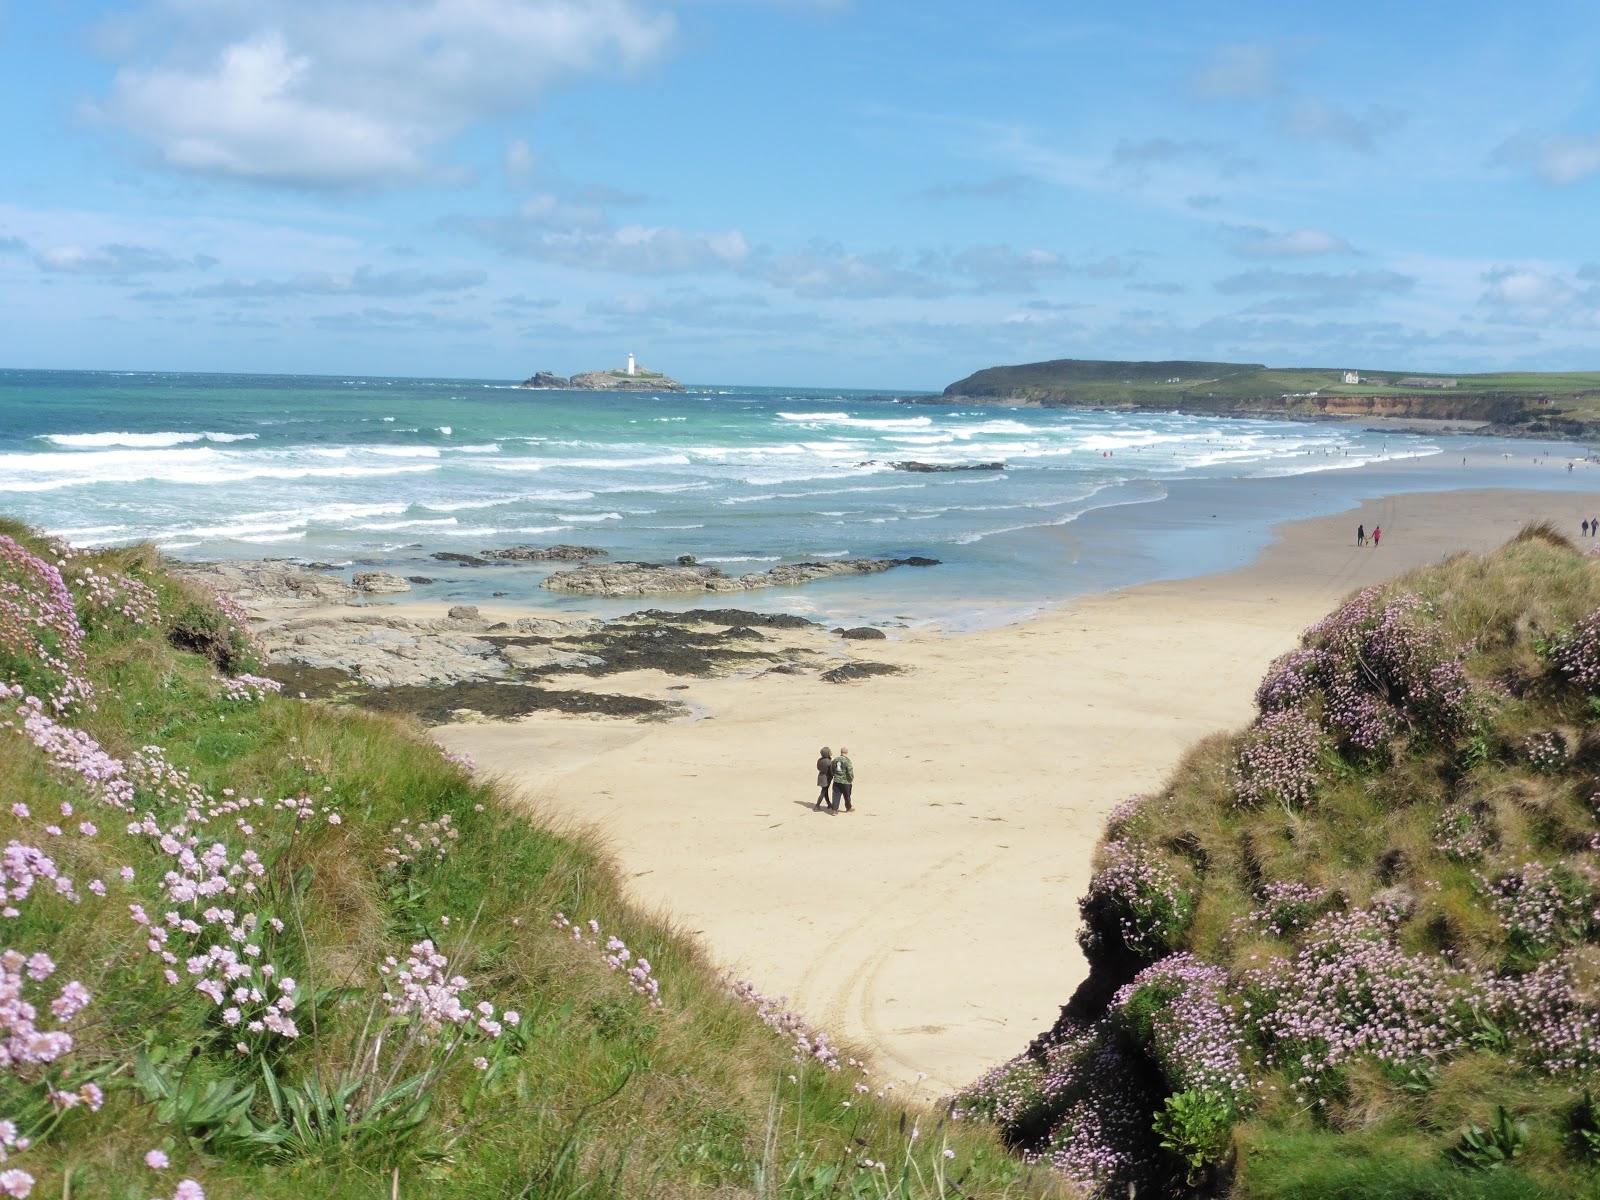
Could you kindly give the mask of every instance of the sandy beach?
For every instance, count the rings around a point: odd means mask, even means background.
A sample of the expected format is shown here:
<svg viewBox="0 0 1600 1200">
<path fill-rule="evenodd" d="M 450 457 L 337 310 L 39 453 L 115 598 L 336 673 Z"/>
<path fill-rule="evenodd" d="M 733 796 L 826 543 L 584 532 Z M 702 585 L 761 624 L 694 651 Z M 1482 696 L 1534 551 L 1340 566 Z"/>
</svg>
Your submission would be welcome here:
<svg viewBox="0 0 1600 1200">
<path fill-rule="evenodd" d="M 1600 497 L 1501 490 L 1386 496 L 1347 513 L 1284 525 L 1255 564 L 1222 575 L 1145 585 L 1073 602 L 1024 623 L 963 635 L 916 634 L 853 647 L 857 655 L 902 667 L 905 673 L 842 686 L 776 675 L 681 681 L 650 672 L 608 678 L 606 687 L 688 700 L 700 718 L 658 725 L 550 714 L 437 728 L 437 740 L 511 781 L 544 812 L 600 828 L 637 898 L 701 937 L 714 959 L 772 994 L 785 994 L 816 1023 L 870 1052 L 884 1072 L 943 1092 L 964 1084 L 1048 1025 L 1085 970 L 1073 937 L 1091 853 L 1107 812 L 1122 798 L 1156 786 L 1195 740 L 1250 720 L 1253 691 L 1266 665 L 1348 592 L 1458 551 L 1486 551 L 1535 518 L 1573 526 Z M 813 812 L 812 766 L 819 746 L 847 744 L 858 771 L 855 813 Z M 1356 523 L 1385 530 L 1380 548 L 1354 546 Z"/>
</svg>

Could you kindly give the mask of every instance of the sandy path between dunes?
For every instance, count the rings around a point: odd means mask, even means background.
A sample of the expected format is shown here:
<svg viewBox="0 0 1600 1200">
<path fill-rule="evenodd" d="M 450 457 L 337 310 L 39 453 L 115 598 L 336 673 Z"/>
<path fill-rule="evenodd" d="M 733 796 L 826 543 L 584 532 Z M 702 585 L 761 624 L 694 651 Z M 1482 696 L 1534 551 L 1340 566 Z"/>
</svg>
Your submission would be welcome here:
<svg viewBox="0 0 1600 1200">
<path fill-rule="evenodd" d="M 1348 514 L 1289 524 L 1255 564 L 1227 574 L 1137 587 L 1076 602 L 1019 625 L 959 636 L 919 635 L 853 647 L 860 655 L 907 667 L 907 673 L 843 686 L 783 675 L 692 682 L 686 696 L 709 715 L 696 721 L 657 726 L 540 714 L 520 722 L 441 727 L 437 739 L 514 782 L 550 812 L 597 824 L 612 845 L 635 898 L 701 935 L 714 957 L 772 994 L 785 994 L 816 1024 L 872 1053 L 880 1069 L 904 1080 L 926 1071 L 930 1088 L 948 1092 L 1014 1053 L 1052 1020 L 1085 971 L 1073 936 L 1092 851 L 1107 812 L 1122 798 L 1157 786 L 1192 742 L 1251 719 L 1253 691 L 1268 663 L 1348 591 L 1460 550 L 1489 550 L 1530 520 L 1551 517 L 1574 529 L 1600 497 L 1489 491 L 1385 497 Z M 812 767 L 819 745 L 847 743 L 858 770 L 855 814 L 813 812 Z M 1353 547 L 1356 522 L 1385 529 L 1380 549 Z M 626 691 L 630 681 L 613 677 L 603 686 Z"/>
</svg>

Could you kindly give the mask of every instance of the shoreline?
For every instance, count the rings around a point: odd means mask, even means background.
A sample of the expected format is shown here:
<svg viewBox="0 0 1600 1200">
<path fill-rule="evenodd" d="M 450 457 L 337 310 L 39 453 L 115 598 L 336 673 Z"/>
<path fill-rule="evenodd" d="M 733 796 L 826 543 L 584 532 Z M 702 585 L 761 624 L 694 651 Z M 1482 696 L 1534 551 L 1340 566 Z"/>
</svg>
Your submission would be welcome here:
<svg viewBox="0 0 1600 1200">
<path fill-rule="evenodd" d="M 1106 814 L 1118 801 L 1159 784 L 1193 742 L 1251 719 L 1254 689 L 1267 665 L 1350 591 L 1462 550 L 1486 551 L 1530 521 L 1600 506 L 1600 493 L 1482 490 L 1382 495 L 1338 514 L 1278 524 L 1255 561 L 1232 570 L 1078 597 L 1019 623 L 954 635 L 920 630 L 848 647 L 858 661 L 885 663 L 903 673 L 836 687 L 808 677 L 729 675 L 682 681 L 653 670 L 608 677 L 604 686 L 686 701 L 692 718 L 656 725 L 538 712 L 514 722 L 474 721 L 436 727 L 435 739 L 511 783 L 543 814 L 596 826 L 615 853 L 632 898 L 703 938 L 712 959 L 772 994 L 784 993 L 816 1024 L 870 1052 L 884 1072 L 906 1081 L 925 1071 L 938 1089 L 957 1089 L 1049 1025 L 1085 971 L 1074 941 L 1076 906 Z M 810 767 L 820 743 L 836 748 L 849 744 L 859 777 L 856 814 L 813 812 Z M 1385 526 L 1382 548 L 1354 548 L 1356 522 Z"/>
</svg>

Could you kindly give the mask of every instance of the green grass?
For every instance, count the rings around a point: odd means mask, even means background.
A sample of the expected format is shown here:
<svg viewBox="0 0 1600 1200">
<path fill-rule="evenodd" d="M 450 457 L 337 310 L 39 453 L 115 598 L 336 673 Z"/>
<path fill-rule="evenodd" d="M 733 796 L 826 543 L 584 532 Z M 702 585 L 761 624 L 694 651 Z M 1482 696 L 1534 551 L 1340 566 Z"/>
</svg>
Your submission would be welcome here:
<svg viewBox="0 0 1600 1200">
<path fill-rule="evenodd" d="M 159 855 L 10 729 L 0 729 L 1 839 L 44 845 L 77 881 L 106 877 L 111 894 L 76 905 L 39 894 L 6 929 L 9 946 L 50 949 L 66 978 L 81 979 L 93 992 L 66 1075 L 98 1078 L 109 1094 L 102 1112 L 71 1111 L 53 1126 L 31 1075 L 0 1078 L 0 1112 L 46 1133 L 16 1163 L 40 1179 L 37 1194 L 144 1200 L 189 1174 L 214 1198 L 399 1197 L 451 1198 L 834 1197 L 1055 1196 L 1060 1185 L 1010 1158 L 986 1130 L 945 1125 L 926 1101 L 857 1094 L 860 1072 L 796 1064 L 787 1045 L 731 994 L 693 940 L 627 904 L 610 861 L 587 834 L 550 827 L 499 786 L 472 779 L 403 721 L 278 697 L 247 704 L 225 701 L 212 663 L 171 646 L 163 629 L 108 628 L 91 633 L 89 661 L 99 709 L 70 718 L 118 757 L 155 743 L 207 793 L 265 798 L 249 815 L 267 867 L 261 902 L 288 922 L 268 953 L 299 981 L 301 1038 L 267 1052 L 237 1055 L 208 1001 L 164 983 L 127 913 L 132 901 L 159 915 Z M 426 1115 L 412 1130 L 377 1128 L 366 1138 L 317 1126 L 294 1155 L 255 1155 L 220 1138 L 202 1140 L 136 1085 L 134 1066 L 143 1054 L 192 1100 L 211 1086 L 256 1089 L 245 1111 L 258 1127 L 278 1126 L 262 1063 L 289 1089 L 330 1082 L 346 1067 L 375 996 L 378 964 L 424 936 L 446 946 L 478 997 L 523 1014 L 520 1028 L 491 1048 L 488 1072 L 475 1071 L 464 1054 L 426 1086 Z M 597 956 L 551 926 L 555 912 L 597 921 L 654 964 L 663 1005 L 653 1009 Z M 392 826 L 447 816 L 460 833 L 444 861 L 386 869 Z M 98 554 L 100 567 L 147 579 L 171 612 L 193 597 L 161 573 L 147 549 Z M 98 837 L 51 839 L 42 829 L 65 801 L 100 825 Z M 301 795 L 342 814 L 340 825 L 273 811 L 273 800 Z M 174 1167 L 158 1176 L 140 1162 L 148 1148 L 165 1147 Z M 205 841 L 235 842 L 237 832 L 221 819 L 204 828 Z M 136 869 L 133 884 L 115 881 L 122 863 Z M 150 794 L 139 803 L 176 819 Z"/>
</svg>

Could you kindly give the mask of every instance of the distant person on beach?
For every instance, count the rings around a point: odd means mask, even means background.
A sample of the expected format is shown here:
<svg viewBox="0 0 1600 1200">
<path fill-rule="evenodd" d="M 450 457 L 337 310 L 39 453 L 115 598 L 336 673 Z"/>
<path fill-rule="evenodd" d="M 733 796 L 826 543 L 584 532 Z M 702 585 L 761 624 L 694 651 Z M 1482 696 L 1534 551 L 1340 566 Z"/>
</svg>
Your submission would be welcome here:
<svg viewBox="0 0 1600 1200">
<path fill-rule="evenodd" d="M 847 748 L 842 745 L 839 754 L 832 762 L 832 798 L 831 809 L 837 812 L 842 801 L 845 812 L 853 811 L 852 797 L 853 781 L 853 764 L 849 757 Z"/>
<path fill-rule="evenodd" d="M 1600 535 L 1600 518 L 1591 518 L 1590 527 L 1590 536 Z"/>
<path fill-rule="evenodd" d="M 1381 542 L 1381 526 L 1375 526 L 1372 537 L 1374 548 Z"/>
<path fill-rule="evenodd" d="M 823 746 L 816 764 L 817 780 L 819 792 L 813 809 L 820 811 L 824 805 L 830 805 L 830 788 L 832 783 L 834 762 L 830 749 Z"/>
<path fill-rule="evenodd" d="M 1357 537 L 1357 546 L 1364 546 L 1366 539 L 1364 524 L 1358 524 Z"/>
</svg>

